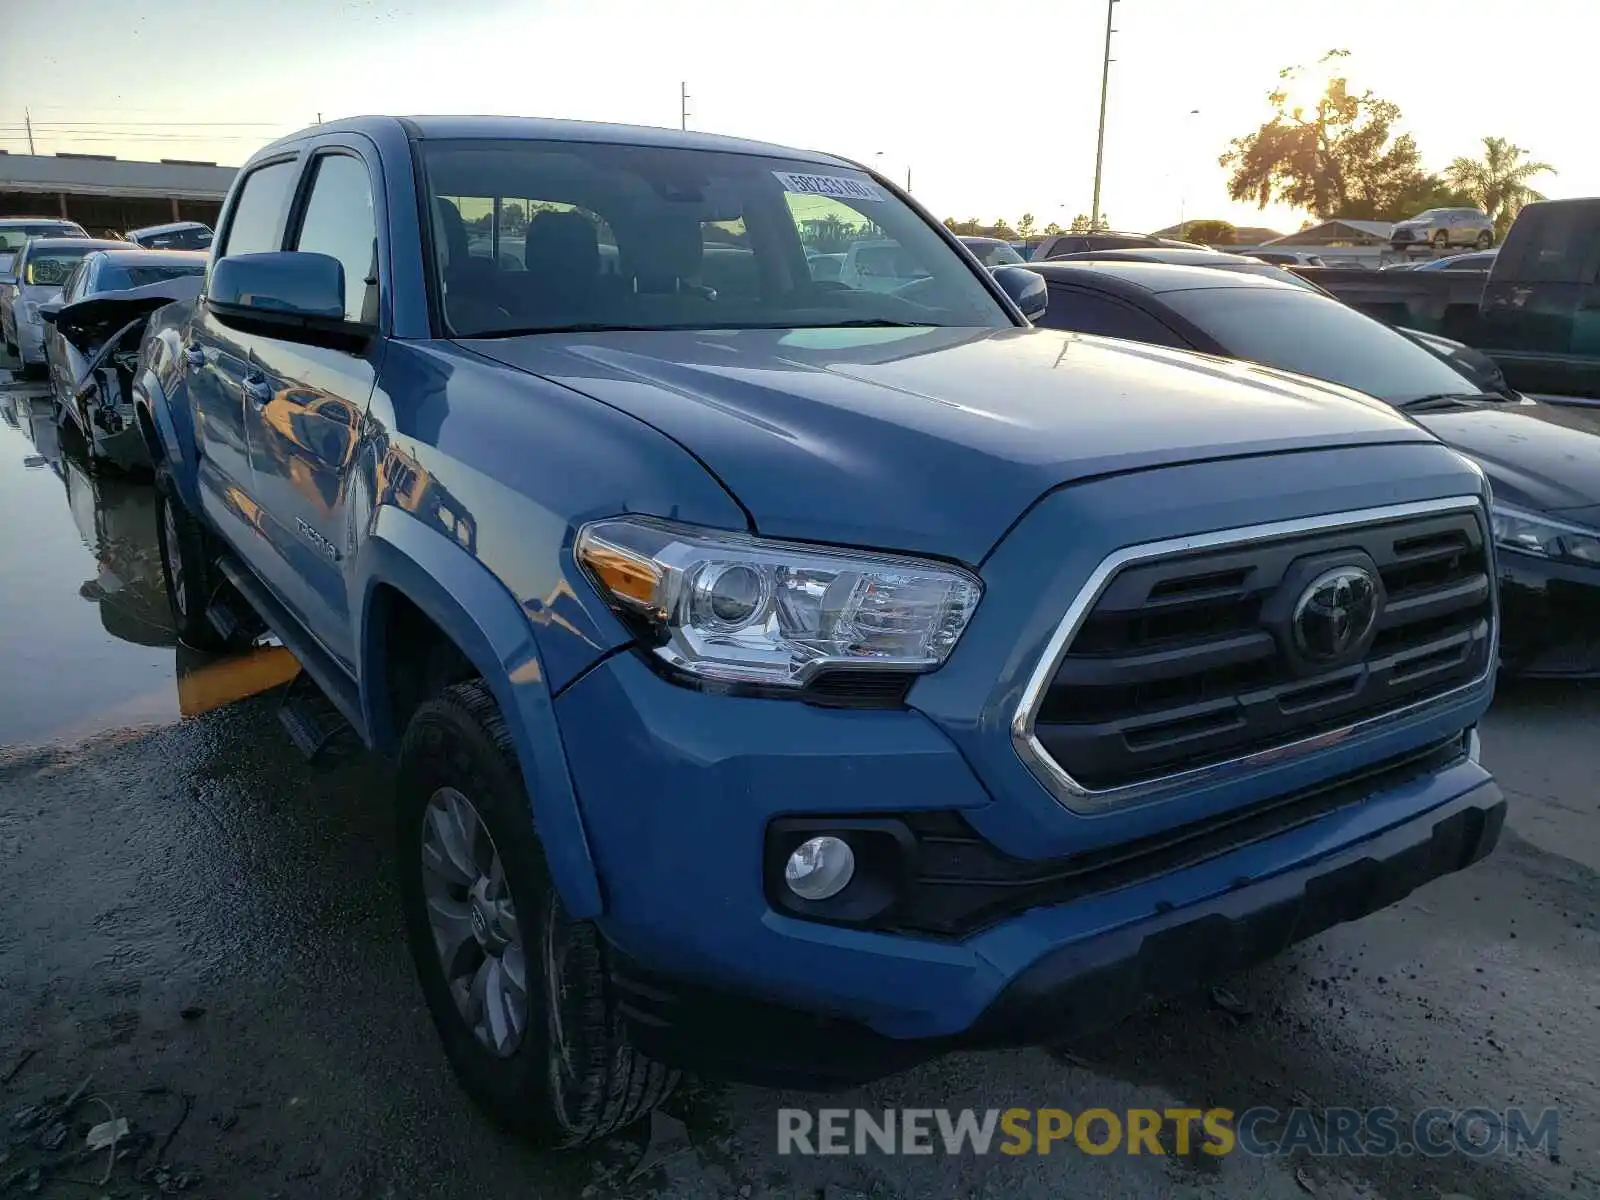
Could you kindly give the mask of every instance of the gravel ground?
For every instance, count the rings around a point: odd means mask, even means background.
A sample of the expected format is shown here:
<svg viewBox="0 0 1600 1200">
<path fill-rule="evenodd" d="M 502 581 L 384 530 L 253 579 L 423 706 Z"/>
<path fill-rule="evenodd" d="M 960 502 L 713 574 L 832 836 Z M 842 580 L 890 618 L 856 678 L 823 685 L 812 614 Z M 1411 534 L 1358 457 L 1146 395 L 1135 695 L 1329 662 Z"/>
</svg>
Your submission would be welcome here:
<svg viewBox="0 0 1600 1200">
<path fill-rule="evenodd" d="M 59 446 L 46 404 L 0 387 L 0 562 L 0 1043 L 0 1195 L 92 1196 L 345 1197 L 455 1196 L 853 1198 L 1129 1196 L 1378 1197 L 1600 1196 L 1600 745 L 1600 687 L 1526 685 L 1501 695 L 1484 729 L 1484 757 L 1514 801 L 1508 832 L 1492 858 L 1356 925 L 1341 927 L 1226 985 L 1231 997 L 1198 997 L 1145 1014 L 1093 1042 L 1058 1049 L 958 1056 L 826 1101 L 746 1087 L 691 1085 L 667 1116 L 582 1156 L 543 1159 L 495 1131 L 472 1110 L 452 1082 L 413 981 L 399 926 L 382 768 L 360 753 L 315 771 L 299 760 L 275 720 L 272 694 L 248 695 L 284 678 L 281 651 L 218 665 L 176 648 L 161 598 L 148 487 L 88 472 Z M 1559 1109 L 1559 1155 L 1285 1161 L 1202 1154 L 800 1158 L 776 1154 L 778 1107 L 1247 1107 L 1296 1105 Z M 60 1165 L 94 1122 L 127 1119 L 120 1144 Z M 59 1134 L 41 1104 L 77 1091 L 82 1098 Z"/>
</svg>

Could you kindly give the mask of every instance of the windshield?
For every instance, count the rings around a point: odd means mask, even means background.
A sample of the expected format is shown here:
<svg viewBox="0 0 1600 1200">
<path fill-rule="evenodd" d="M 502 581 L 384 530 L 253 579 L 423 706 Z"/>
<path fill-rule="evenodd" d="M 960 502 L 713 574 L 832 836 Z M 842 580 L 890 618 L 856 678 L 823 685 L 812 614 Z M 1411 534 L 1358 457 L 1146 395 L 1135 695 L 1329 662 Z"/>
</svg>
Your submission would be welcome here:
<svg viewBox="0 0 1600 1200">
<path fill-rule="evenodd" d="M 1333 299 L 1309 291 L 1240 287 L 1167 292 L 1161 299 L 1216 340 L 1233 356 L 1350 387 L 1396 405 L 1429 395 L 1480 392 L 1474 382 L 1393 330 Z"/>
<path fill-rule="evenodd" d="M 181 277 L 202 275 L 205 270 L 205 263 L 182 263 L 171 265 L 126 267 L 104 263 L 95 282 L 95 293 L 119 291 Z"/>
<path fill-rule="evenodd" d="M 49 250 L 35 251 L 27 255 L 24 270 L 24 277 L 21 282 L 25 285 L 60 287 L 80 260 L 97 247 L 86 246 L 81 249 L 55 248 Z"/>
<path fill-rule="evenodd" d="M 587 143 L 476 140 L 424 143 L 421 152 L 433 223 L 433 269 L 447 327 L 455 336 L 484 336 L 577 327 L 587 329 L 799 328 L 867 324 L 1003 327 L 1011 324 L 1006 311 L 960 256 L 919 215 L 860 171 L 739 153 Z"/>
<path fill-rule="evenodd" d="M 978 258 L 986 266 L 990 267 L 1019 264 L 1026 260 L 1011 246 L 1004 242 L 962 239 L 964 243 Z"/>
<path fill-rule="evenodd" d="M 214 236 L 209 229 L 199 228 L 191 228 L 152 234 L 142 234 L 136 240 L 137 244 L 150 249 L 179 250 L 201 250 L 209 248 Z"/>
<path fill-rule="evenodd" d="M 14 252 L 22 247 L 26 241 L 34 237 L 81 237 L 86 235 L 82 229 L 76 225 L 59 223 L 41 223 L 17 226 L 11 225 L 0 227 L 0 252 Z"/>
</svg>

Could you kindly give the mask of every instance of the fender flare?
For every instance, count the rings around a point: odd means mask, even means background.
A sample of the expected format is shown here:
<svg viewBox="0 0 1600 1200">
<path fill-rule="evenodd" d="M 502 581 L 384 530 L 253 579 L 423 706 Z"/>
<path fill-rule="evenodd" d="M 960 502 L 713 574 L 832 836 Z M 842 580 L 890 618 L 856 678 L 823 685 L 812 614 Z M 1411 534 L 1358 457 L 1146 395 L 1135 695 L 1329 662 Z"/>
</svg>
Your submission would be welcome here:
<svg viewBox="0 0 1600 1200">
<path fill-rule="evenodd" d="M 190 413 L 186 406 L 173 404 L 166 394 L 154 372 L 145 366 L 135 379 L 132 389 L 136 412 L 148 418 L 160 445 L 148 446 L 154 466 L 168 463 L 173 481 L 186 508 L 194 514 L 201 511 L 197 482 L 194 471 L 187 468 L 199 460 Z"/>
<path fill-rule="evenodd" d="M 527 789 L 529 804 L 553 881 L 569 913 L 576 919 L 596 918 L 604 910 L 599 880 L 582 820 L 541 659 L 529 620 L 508 589 L 477 559 L 455 542 L 392 505 L 381 506 L 371 534 L 363 543 L 358 560 L 361 706 L 375 749 L 392 755 L 400 736 L 379 698 L 388 694 L 382 634 L 370 608 L 377 587 L 391 586 L 431 619 L 469 659 L 491 691 L 506 722 Z"/>
</svg>

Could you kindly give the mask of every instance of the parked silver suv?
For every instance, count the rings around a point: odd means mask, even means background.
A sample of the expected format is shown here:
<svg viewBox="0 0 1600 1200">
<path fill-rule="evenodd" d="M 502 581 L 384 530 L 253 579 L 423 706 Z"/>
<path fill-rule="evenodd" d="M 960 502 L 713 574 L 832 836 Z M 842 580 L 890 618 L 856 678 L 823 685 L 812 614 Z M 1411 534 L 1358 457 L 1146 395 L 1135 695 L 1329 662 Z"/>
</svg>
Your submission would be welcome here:
<svg viewBox="0 0 1600 1200">
<path fill-rule="evenodd" d="M 1494 242 L 1493 223 L 1484 212 L 1473 208 L 1440 208 L 1427 210 L 1394 225 L 1390 238 L 1391 247 L 1398 250 L 1429 244 L 1440 250 L 1452 247 L 1490 248 Z"/>
</svg>

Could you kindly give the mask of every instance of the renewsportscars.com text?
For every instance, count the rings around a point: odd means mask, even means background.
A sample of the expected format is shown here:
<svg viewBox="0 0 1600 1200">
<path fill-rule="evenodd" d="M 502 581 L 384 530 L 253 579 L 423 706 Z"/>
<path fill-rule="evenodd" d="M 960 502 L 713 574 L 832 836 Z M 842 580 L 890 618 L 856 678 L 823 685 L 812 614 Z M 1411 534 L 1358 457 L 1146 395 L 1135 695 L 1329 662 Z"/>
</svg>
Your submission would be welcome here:
<svg viewBox="0 0 1600 1200">
<path fill-rule="evenodd" d="M 1222 1108 L 1113 1109 L 1092 1108 L 1076 1113 L 1057 1108 L 961 1109 L 779 1109 L 777 1116 L 777 1149 L 780 1154 L 828 1155 L 1049 1154 L 1055 1149 L 1092 1155 L 1187 1154 L 1275 1156 L 1300 1152 L 1318 1156 L 1463 1155 L 1477 1157 L 1539 1149 L 1553 1157 L 1558 1151 L 1559 1116 L 1556 1110 L 1430 1108 L 1407 1120 L 1392 1108 L 1275 1108 L 1260 1106 L 1239 1112 Z"/>
</svg>

